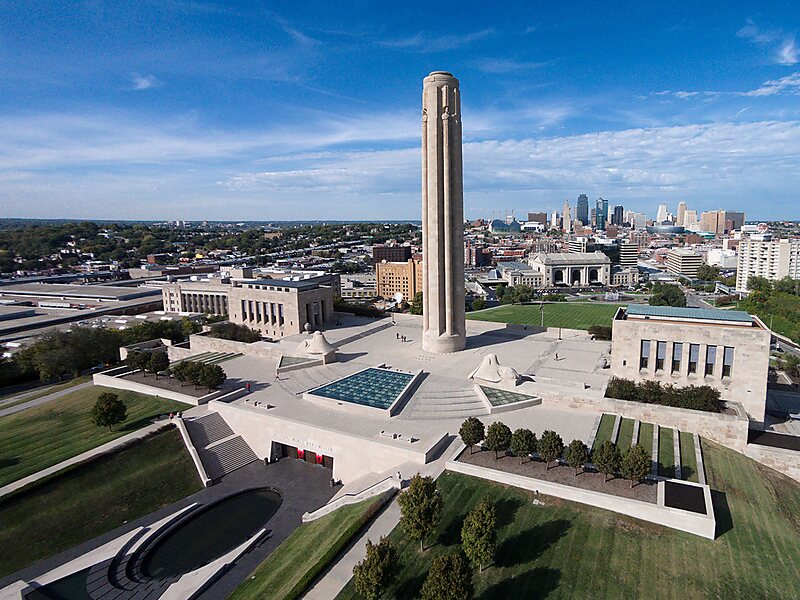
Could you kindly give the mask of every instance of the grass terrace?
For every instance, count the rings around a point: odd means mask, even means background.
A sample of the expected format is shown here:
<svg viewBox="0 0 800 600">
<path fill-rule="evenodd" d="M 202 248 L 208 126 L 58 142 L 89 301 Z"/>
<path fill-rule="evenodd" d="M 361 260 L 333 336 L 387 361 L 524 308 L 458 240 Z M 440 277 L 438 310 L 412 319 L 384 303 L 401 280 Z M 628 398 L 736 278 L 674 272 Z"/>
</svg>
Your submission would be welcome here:
<svg viewBox="0 0 800 600">
<path fill-rule="evenodd" d="M 682 479 L 694 482 L 698 482 L 698 468 L 696 458 L 694 438 L 691 433 L 681 431 L 679 433 Z"/>
<path fill-rule="evenodd" d="M 621 420 L 616 443 L 621 452 L 630 447 L 633 439 L 633 431 L 635 420 L 625 418 Z"/>
<path fill-rule="evenodd" d="M 673 429 L 669 428 L 659 428 L 659 443 L 658 466 L 658 474 L 665 477 L 675 478 L 674 447 L 674 438 Z"/>
<path fill-rule="evenodd" d="M 640 427 L 639 432 L 638 443 L 648 450 L 652 449 L 654 430 L 654 425 L 651 423 L 640 423 Z"/>
<path fill-rule="evenodd" d="M 343 507 L 317 520 L 302 524 L 229 596 L 227 600 L 259 600 L 265 598 L 279 598 L 283 600 L 292 600 L 299 597 L 311 583 L 350 542 L 378 511 L 383 503 L 377 499 L 369 499 L 359 503 Z"/>
<path fill-rule="evenodd" d="M 0 409 L 10 408 L 51 394 L 66 390 L 86 382 L 90 381 L 91 377 L 87 375 L 78 377 L 63 383 L 52 384 L 31 390 L 15 392 L 0 397 Z M 7 400 L 13 396 L 27 394 L 25 397 L 18 400 L 11 401 Z"/>
<path fill-rule="evenodd" d="M 594 325 L 611 326 L 613 317 L 620 305 L 614 304 L 603 304 L 569 303 L 544 303 L 544 327 L 560 327 L 571 329 L 585 330 Z M 513 324 L 522 324 L 540 326 L 542 322 L 542 316 L 541 305 L 537 303 L 521 305 L 505 305 L 483 310 L 466 313 L 468 319 Z"/>
<path fill-rule="evenodd" d="M 124 390 L 112 390 L 97 386 L 91 386 L 67 394 L 55 400 L 0 419 L 0 487 L 68 459 L 145 426 L 155 417 L 161 414 L 186 409 L 185 404 Z M 128 416 L 127 421 L 110 432 L 107 428 L 99 427 L 92 422 L 91 410 L 99 395 L 107 391 L 113 391 L 127 404 Z"/>
<path fill-rule="evenodd" d="M 496 560 L 481 573 L 472 570 L 476 599 L 538 598 L 562 599 L 583 598 L 654 598 L 795 599 L 800 588 L 800 484 L 729 449 L 704 441 L 707 470 L 713 494 L 718 523 L 718 539 L 711 541 L 598 509 L 540 495 L 543 506 L 532 505 L 533 495 L 525 491 L 446 471 L 436 482 L 445 500 L 439 528 L 429 538 L 430 549 L 420 554 L 418 543 L 406 538 L 399 526 L 389 536 L 402 558 L 397 583 L 383 597 L 405 599 L 417 598 L 433 557 L 458 550 L 460 543 L 460 531 L 465 515 L 484 497 L 496 504 L 498 520 L 498 542 Z M 352 580 L 338 597 L 342 599 L 357 599 Z"/>
<path fill-rule="evenodd" d="M 0 546 L 6 550 L 0 553 L 0 576 L 8 575 L 36 561 L 56 554 L 111 530 L 198 491 L 202 486 L 177 429 L 171 428 L 157 433 L 112 454 L 108 454 L 65 470 L 49 478 L 33 484 L 0 500 Z"/>
<path fill-rule="evenodd" d="M 592 448 L 592 451 L 605 441 L 610 440 L 612 435 L 615 421 L 615 416 L 611 414 L 603 414 L 600 422 Z"/>
</svg>

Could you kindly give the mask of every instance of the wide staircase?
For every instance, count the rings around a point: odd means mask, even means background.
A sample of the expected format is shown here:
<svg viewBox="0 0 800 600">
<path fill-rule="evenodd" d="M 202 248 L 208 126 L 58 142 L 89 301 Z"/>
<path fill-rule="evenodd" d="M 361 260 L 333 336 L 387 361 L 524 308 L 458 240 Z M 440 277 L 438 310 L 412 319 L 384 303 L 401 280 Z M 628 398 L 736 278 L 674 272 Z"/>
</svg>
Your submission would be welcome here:
<svg viewBox="0 0 800 600">
<path fill-rule="evenodd" d="M 464 418 L 472 416 L 483 416 L 490 413 L 483 401 L 473 389 L 469 389 L 433 390 L 420 391 L 415 394 L 410 405 L 405 412 L 410 419 L 423 419 L 427 420 L 436 419 Z"/>
<path fill-rule="evenodd" d="M 198 453 L 209 478 L 215 480 L 257 460 L 257 456 L 244 439 L 235 433 L 219 413 L 213 413 L 196 419 L 185 419 L 187 430 Z"/>
<path fill-rule="evenodd" d="M 285 390 L 294 395 L 298 395 L 310 389 L 329 383 L 333 381 L 352 374 L 364 368 L 364 365 L 357 365 L 353 363 L 334 363 L 327 365 L 321 365 L 287 373 L 281 375 L 280 383 Z"/>
</svg>

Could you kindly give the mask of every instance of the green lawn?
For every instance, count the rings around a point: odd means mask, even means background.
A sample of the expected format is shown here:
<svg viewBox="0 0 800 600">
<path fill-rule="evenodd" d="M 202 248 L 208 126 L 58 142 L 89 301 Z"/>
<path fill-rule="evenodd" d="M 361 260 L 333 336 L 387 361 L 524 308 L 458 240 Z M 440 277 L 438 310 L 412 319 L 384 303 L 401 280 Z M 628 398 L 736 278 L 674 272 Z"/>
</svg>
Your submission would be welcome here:
<svg viewBox="0 0 800 600">
<path fill-rule="evenodd" d="M 594 508 L 542 496 L 544 506 L 532 505 L 533 496 L 524 491 L 445 471 L 437 483 L 444 496 L 444 510 L 438 529 L 428 542 L 431 548 L 420 554 L 418 543 L 406 539 L 399 527 L 390 536 L 403 560 L 398 570 L 399 582 L 382 597 L 403 599 L 416 598 L 433 557 L 459 549 L 460 529 L 466 514 L 480 499 L 487 497 L 496 505 L 498 517 L 498 549 L 495 562 L 481 573 L 474 569 L 475 598 L 487 599 L 660 598 L 671 599 L 795 599 L 800 588 L 800 485 L 737 453 L 704 441 L 710 486 L 717 491 L 714 496 L 719 538 L 712 541 Z M 345 599 L 356 599 L 351 581 L 339 597 Z"/>
<path fill-rule="evenodd" d="M 0 576 L 5 576 L 37 560 L 48 557 L 107 532 L 131 520 L 138 518 L 199 490 L 202 486 L 178 431 L 174 429 L 152 435 L 118 452 L 100 457 L 72 468 L 0 500 L 0 548 Z"/>
<path fill-rule="evenodd" d="M 0 486 L 4 485 L 58 463 L 144 426 L 155 416 L 166 412 L 184 410 L 185 404 L 123 390 L 116 390 L 95 386 L 91 386 L 68 394 L 58 399 L 0 419 Z M 126 403 L 128 410 L 127 422 L 111 431 L 93 424 L 91 420 L 91 410 L 99 394 L 106 391 L 113 391 Z"/>
<path fill-rule="evenodd" d="M 687 432 L 679 432 L 679 438 L 681 457 L 681 469 L 682 479 L 694 482 L 698 482 L 697 463 L 696 459 L 694 439 L 692 434 Z"/>
<path fill-rule="evenodd" d="M 315 521 L 303 524 L 298 528 L 229 596 L 227 600 L 242 600 L 272 598 L 287 600 L 297 598 L 314 579 L 347 545 L 350 541 L 372 518 L 384 503 L 380 500 L 369 499 L 360 503 L 343 507 Z"/>
<path fill-rule="evenodd" d="M 603 414 L 600 422 L 592 448 L 593 450 L 603 442 L 611 439 L 612 434 L 615 421 L 615 415 L 607 414 Z"/>
<path fill-rule="evenodd" d="M 44 386 L 33 391 L 28 390 L 29 394 L 25 398 L 11 402 L 0 403 L 0 409 L 6 409 L 54 393 L 68 389 L 89 381 L 91 377 L 87 375 L 75 378 L 69 381 L 63 383 Z M 26 393 L 26 391 L 22 391 L 9 394 L 0 398 L 2 400 L 8 397 Z"/>
<path fill-rule="evenodd" d="M 625 449 L 630 447 L 632 442 L 634 421 L 635 420 L 626 418 L 621 420 L 621 422 L 616 443 L 619 448 L 620 452 L 624 452 Z"/>
<path fill-rule="evenodd" d="M 640 423 L 640 428 L 639 433 L 638 444 L 643 446 L 649 453 L 652 449 L 654 427 L 652 423 Z"/>
<path fill-rule="evenodd" d="M 544 326 L 586 330 L 593 325 L 600 325 L 611 326 L 612 319 L 620 305 L 573 303 L 544 303 Z M 485 310 L 467 313 L 467 319 L 516 324 L 541 325 L 541 314 L 540 303 L 521 305 L 503 305 Z"/>
<path fill-rule="evenodd" d="M 674 445 L 674 437 L 673 429 L 661 427 L 659 431 L 659 437 L 658 474 L 663 476 L 672 478 L 675 476 Z"/>
</svg>

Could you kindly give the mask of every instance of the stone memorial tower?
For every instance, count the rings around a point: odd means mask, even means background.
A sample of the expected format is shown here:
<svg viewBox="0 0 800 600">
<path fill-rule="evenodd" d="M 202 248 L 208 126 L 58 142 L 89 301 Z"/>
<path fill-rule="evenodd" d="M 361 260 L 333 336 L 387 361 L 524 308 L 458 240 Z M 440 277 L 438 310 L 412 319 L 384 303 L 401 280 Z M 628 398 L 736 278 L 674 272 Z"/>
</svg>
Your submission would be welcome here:
<svg viewBox="0 0 800 600">
<path fill-rule="evenodd" d="M 463 224 L 463 189 L 461 111 L 459 82 L 450 72 L 435 71 L 423 79 L 422 145 L 423 309 L 423 328 L 422 347 L 425 351 L 439 353 L 455 352 L 463 349 L 466 343 Z"/>
</svg>

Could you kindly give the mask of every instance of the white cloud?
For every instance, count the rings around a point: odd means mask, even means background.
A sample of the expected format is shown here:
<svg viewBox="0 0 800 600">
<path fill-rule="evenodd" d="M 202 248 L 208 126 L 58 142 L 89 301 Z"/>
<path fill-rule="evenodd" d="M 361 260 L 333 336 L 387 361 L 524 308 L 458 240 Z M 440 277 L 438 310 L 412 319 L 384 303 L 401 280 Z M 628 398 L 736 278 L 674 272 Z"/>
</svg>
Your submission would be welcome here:
<svg viewBox="0 0 800 600">
<path fill-rule="evenodd" d="M 794 38 L 789 38 L 783 42 L 777 53 L 776 61 L 780 64 L 789 66 L 797 64 L 800 60 L 800 48 L 797 46 Z"/>
<path fill-rule="evenodd" d="M 134 90 L 147 90 L 161 85 L 154 75 L 141 75 L 138 73 L 131 73 L 130 78 Z"/>
<path fill-rule="evenodd" d="M 674 91 L 668 90 L 653 92 L 652 96 L 673 96 L 679 99 L 687 99 L 697 97 L 732 96 L 742 96 L 751 97 L 785 95 L 796 95 L 800 94 L 800 72 L 796 72 L 776 80 L 769 80 L 765 82 L 757 88 L 746 91 Z"/>
<path fill-rule="evenodd" d="M 748 18 L 745 25 L 737 32 L 737 36 L 748 39 L 754 43 L 765 44 L 774 41 L 779 38 L 781 34 L 780 30 L 765 30 L 758 27 L 752 19 Z"/>
<path fill-rule="evenodd" d="M 496 74 L 515 73 L 539 68 L 544 66 L 548 63 L 540 62 L 533 62 L 519 61 L 511 59 L 495 58 L 483 58 L 475 61 L 475 65 L 477 69 L 485 73 L 492 74 Z"/>
<path fill-rule="evenodd" d="M 456 49 L 472 43 L 490 36 L 495 32 L 491 29 L 486 29 L 465 34 L 441 35 L 429 32 L 423 31 L 409 37 L 378 41 L 378 44 L 385 47 L 411 50 L 424 53 L 437 52 Z"/>
</svg>

